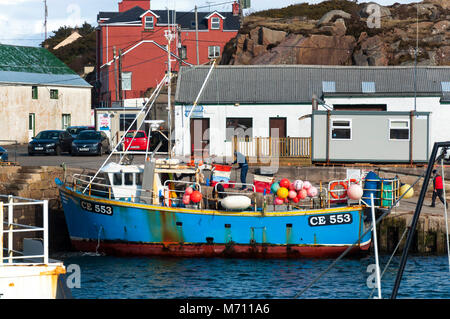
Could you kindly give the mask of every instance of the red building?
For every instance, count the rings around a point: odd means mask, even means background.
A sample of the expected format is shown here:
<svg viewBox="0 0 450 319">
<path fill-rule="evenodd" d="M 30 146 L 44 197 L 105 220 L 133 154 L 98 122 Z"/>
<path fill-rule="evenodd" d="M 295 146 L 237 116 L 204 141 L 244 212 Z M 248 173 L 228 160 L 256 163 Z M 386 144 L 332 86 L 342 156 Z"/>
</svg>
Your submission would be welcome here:
<svg viewBox="0 0 450 319">
<path fill-rule="evenodd" d="M 194 65 L 207 63 L 211 58 L 215 58 L 220 56 L 226 43 L 236 35 L 239 29 L 239 8 L 237 2 L 230 6 L 231 12 L 198 12 L 196 17 L 195 11 L 185 12 L 177 12 L 173 10 L 151 10 L 149 0 L 123 0 L 119 4 L 119 12 L 99 12 L 98 17 L 97 40 L 97 78 L 100 85 L 100 106 L 107 107 L 120 104 L 114 103 L 122 100 L 129 101 L 136 101 L 136 105 L 143 105 L 138 102 L 147 90 L 155 87 L 167 71 L 168 54 L 167 47 L 168 42 L 165 33 L 170 26 L 174 32 L 174 37 L 170 44 L 170 50 L 172 58 L 171 67 L 174 72 L 179 70 L 180 65 Z"/>
</svg>

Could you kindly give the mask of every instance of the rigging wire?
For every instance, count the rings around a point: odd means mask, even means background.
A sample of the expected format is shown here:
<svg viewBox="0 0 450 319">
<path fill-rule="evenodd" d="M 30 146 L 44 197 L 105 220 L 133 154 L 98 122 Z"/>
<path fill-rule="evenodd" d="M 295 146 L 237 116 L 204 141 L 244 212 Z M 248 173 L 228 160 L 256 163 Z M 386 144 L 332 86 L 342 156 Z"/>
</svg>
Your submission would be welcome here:
<svg viewBox="0 0 450 319">
<path fill-rule="evenodd" d="M 359 243 L 362 238 L 373 229 L 373 226 L 368 229 L 350 246 L 334 261 L 321 273 L 309 284 L 293 297 L 295 299 L 299 297 L 310 288 L 324 275 L 333 268 L 335 264 L 343 258 L 355 245 Z M 426 172 L 423 172 L 417 179 L 413 184 L 411 184 L 409 188 L 392 204 L 390 208 L 379 217 L 375 222 L 378 223 L 387 215 L 391 212 L 392 208 L 396 206 L 399 201 L 406 195 L 409 190 L 413 188 L 415 184 L 419 182 L 421 178 L 425 176 Z"/>
</svg>

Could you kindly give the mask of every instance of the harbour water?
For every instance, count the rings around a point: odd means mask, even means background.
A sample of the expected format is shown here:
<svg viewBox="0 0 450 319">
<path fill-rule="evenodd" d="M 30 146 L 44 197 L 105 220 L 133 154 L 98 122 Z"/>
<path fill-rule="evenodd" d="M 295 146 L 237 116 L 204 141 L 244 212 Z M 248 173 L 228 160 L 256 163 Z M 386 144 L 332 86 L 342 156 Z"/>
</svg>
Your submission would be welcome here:
<svg viewBox="0 0 450 319">
<path fill-rule="evenodd" d="M 270 259 L 266 260 L 207 258 L 124 258 L 105 256 L 83 255 L 79 254 L 64 258 L 65 266 L 78 265 L 80 272 L 79 288 L 72 288 L 72 296 L 76 299 L 180 299 L 191 298 L 243 299 L 290 299 L 307 286 L 332 263 L 334 259 L 310 259 L 292 260 Z M 368 272 L 368 266 L 374 263 L 374 256 L 369 256 L 359 259 L 342 259 L 315 284 L 299 297 L 303 299 L 367 299 L 377 295 L 377 291 L 372 289 L 375 278 L 374 272 Z M 450 275 L 447 256 L 409 256 L 397 298 L 432 299 L 450 299 Z M 400 256 L 395 256 L 382 279 L 382 298 L 389 298 L 396 277 Z M 380 256 L 380 267 L 382 272 L 390 256 Z"/>
</svg>

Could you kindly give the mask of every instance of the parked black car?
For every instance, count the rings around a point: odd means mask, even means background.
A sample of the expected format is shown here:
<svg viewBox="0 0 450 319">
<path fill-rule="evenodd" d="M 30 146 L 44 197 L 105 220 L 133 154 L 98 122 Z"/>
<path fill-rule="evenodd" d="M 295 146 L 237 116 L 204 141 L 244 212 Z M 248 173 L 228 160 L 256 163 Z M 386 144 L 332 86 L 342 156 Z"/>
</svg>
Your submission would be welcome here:
<svg viewBox="0 0 450 319">
<path fill-rule="evenodd" d="M 95 130 L 95 127 L 91 126 L 71 126 L 67 128 L 66 131 L 75 139 L 80 132 L 86 130 Z"/>
<path fill-rule="evenodd" d="M 71 153 L 71 144 L 73 139 L 67 131 L 63 130 L 47 130 L 41 132 L 31 139 L 33 140 L 28 143 L 28 155 L 41 154 L 50 154 L 59 155 L 63 152 Z"/>
<path fill-rule="evenodd" d="M 91 154 L 100 155 L 111 152 L 111 147 L 109 139 L 105 133 L 100 131 L 88 130 L 84 130 L 78 134 L 77 138 L 72 142 L 72 155 L 87 154 Z"/>
<path fill-rule="evenodd" d="M 4 148 L 0 146 L 0 161 L 7 162 L 8 162 L 8 151 Z"/>
</svg>

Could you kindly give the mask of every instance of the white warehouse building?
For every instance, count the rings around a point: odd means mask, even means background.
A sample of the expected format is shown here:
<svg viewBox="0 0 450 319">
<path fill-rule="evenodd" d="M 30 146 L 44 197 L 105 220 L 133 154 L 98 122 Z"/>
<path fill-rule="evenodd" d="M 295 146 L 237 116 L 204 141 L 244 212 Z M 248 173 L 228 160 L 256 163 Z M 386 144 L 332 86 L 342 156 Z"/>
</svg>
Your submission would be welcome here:
<svg viewBox="0 0 450 319">
<path fill-rule="evenodd" d="M 182 156 L 223 157 L 232 155 L 235 149 L 251 157 L 275 156 L 292 158 L 309 156 L 313 162 L 426 162 L 434 142 L 450 140 L 450 67 L 412 67 L 408 66 L 382 67 L 282 65 L 218 66 L 214 68 L 195 109 L 190 111 L 210 68 L 206 66 L 192 68 L 184 67 L 180 69 L 175 100 L 175 155 Z"/>
</svg>

